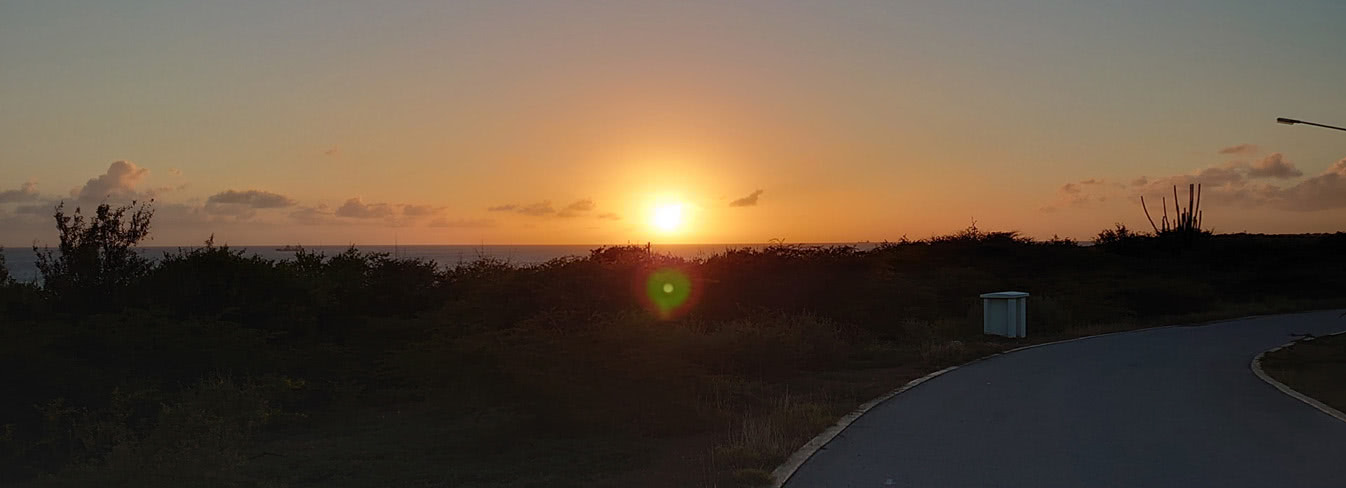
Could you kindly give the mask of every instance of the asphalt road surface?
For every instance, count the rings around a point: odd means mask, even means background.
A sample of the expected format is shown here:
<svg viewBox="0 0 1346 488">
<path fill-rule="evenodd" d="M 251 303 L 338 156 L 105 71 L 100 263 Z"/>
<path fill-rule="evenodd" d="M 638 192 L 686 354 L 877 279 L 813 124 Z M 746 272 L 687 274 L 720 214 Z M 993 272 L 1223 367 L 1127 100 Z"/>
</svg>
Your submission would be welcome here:
<svg viewBox="0 0 1346 488">
<path fill-rule="evenodd" d="M 1346 319 L 1337 311 L 1259 317 L 1198 326 L 1161 328 L 1109 335 L 1020 351 L 968 365 L 921 384 L 872 408 L 800 467 L 784 486 L 790 488 L 895 487 L 1260 487 L 1346 487 L 1346 424 L 1278 391 L 1255 376 L 1248 365 L 1256 354 L 1295 339 L 1289 334 L 1325 334 L 1346 329 Z"/>
</svg>

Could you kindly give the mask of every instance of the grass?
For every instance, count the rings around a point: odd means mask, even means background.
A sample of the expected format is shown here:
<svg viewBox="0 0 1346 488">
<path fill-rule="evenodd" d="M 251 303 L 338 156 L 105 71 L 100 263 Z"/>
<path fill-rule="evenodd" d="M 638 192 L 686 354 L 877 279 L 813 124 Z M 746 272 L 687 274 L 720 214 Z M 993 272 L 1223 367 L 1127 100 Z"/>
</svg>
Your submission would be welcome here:
<svg viewBox="0 0 1346 488">
<path fill-rule="evenodd" d="M 1346 388 L 1343 388 L 1343 378 L 1346 378 L 1346 333 L 1307 341 L 1300 341 L 1291 346 L 1265 355 L 1262 362 L 1263 370 L 1277 380 L 1297 391 L 1341 411 L 1346 411 Z"/>
</svg>

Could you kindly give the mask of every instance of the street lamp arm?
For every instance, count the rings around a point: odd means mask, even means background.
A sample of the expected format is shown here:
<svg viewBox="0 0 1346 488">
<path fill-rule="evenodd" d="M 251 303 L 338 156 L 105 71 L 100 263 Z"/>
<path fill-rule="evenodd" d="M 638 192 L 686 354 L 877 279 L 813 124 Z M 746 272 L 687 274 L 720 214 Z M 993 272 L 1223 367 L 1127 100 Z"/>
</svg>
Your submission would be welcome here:
<svg viewBox="0 0 1346 488">
<path fill-rule="evenodd" d="M 1281 124 L 1290 125 L 1302 124 L 1343 131 L 1346 131 L 1346 128 L 1323 124 L 1282 117 L 1278 117 L 1276 121 Z"/>
</svg>

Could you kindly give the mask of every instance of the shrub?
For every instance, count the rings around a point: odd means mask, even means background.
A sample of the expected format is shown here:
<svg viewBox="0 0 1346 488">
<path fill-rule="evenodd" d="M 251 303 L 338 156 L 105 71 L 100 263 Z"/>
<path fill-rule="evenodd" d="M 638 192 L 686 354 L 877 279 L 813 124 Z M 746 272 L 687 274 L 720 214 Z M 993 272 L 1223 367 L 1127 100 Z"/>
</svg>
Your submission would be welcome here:
<svg viewBox="0 0 1346 488">
<path fill-rule="evenodd" d="M 1144 234 L 1132 231 L 1121 223 L 1116 223 L 1114 228 L 1101 230 L 1095 238 L 1095 244 L 1099 246 L 1113 246 L 1128 243 L 1147 236 Z"/>
<path fill-rule="evenodd" d="M 56 250 L 33 248 L 37 256 L 37 266 L 44 282 L 44 289 L 70 306 L 101 308 L 120 303 L 119 299 L 126 289 L 150 269 L 151 263 L 136 252 L 135 246 L 149 235 L 150 222 L 153 212 L 152 201 L 113 208 L 105 203 L 99 205 L 92 216 L 85 217 L 78 206 L 70 216 L 65 213 L 64 202 L 56 207 L 54 217 L 58 229 L 60 244 Z"/>
<path fill-rule="evenodd" d="M 9 285 L 13 280 L 9 273 L 6 263 L 5 255 L 3 254 L 4 248 L 0 246 L 0 288 Z"/>
<path fill-rule="evenodd" d="M 297 282 L 297 277 L 276 267 L 272 261 L 256 256 L 245 256 L 243 251 L 214 245 L 213 235 L 202 247 L 167 253 L 145 278 L 145 288 L 149 292 L 141 295 L 146 307 L 160 307 L 180 316 L 210 317 L 239 322 L 253 327 L 270 328 L 276 323 L 289 318 L 291 309 L 301 308 L 309 304 L 307 293 Z"/>
</svg>

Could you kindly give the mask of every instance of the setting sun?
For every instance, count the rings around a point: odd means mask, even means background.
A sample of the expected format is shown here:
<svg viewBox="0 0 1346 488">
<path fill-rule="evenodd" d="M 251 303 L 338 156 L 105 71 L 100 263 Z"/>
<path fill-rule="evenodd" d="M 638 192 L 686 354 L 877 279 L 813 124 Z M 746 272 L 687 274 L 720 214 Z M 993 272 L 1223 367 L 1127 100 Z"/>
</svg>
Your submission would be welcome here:
<svg viewBox="0 0 1346 488">
<path fill-rule="evenodd" d="M 672 203 L 656 206 L 651 217 L 651 223 L 654 228 L 665 233 L 671 233 L 680 231 L 684 225 L 684 205 L 680 203 Z"/>
</svg>

